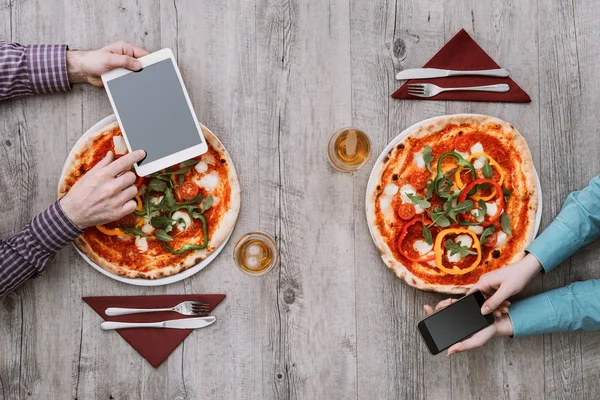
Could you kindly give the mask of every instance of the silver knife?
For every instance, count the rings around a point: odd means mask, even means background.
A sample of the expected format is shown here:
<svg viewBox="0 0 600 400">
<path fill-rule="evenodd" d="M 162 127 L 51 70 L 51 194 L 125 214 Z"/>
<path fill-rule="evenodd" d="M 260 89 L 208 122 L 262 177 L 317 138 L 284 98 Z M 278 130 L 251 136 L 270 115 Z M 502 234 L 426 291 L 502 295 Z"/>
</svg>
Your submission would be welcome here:
<svg viewBox="0 0 600 400">
<path fill-rule="evenodd" d="M 429 78 L 435 78 L 453 76 L 466 76 L 464 75 L 475 76 L 508 77 L 510 72 L 506 69 L 500 69 L 482 70 L 464 71 L 450 70 L 431 68 L 416 68 L 414 69 L 409 69 L 399 72 L 396 76 L 396 80 L 420 79 Z"/>
<path fill-rule="evenodd" d="M 108 330 L 132 328 L 162 328 L 185 329 L 193 329 L 202 328 L 211 325 L 216 321 L 216 317 L 212 316 L 207 317 L 187 318 L 182 319 L 170 320 L 160 322 L 142 323 L 114 322 L 110 321 L 106 321 L 101 324 L 101 328 L 104 330 Z"/>
</svg>

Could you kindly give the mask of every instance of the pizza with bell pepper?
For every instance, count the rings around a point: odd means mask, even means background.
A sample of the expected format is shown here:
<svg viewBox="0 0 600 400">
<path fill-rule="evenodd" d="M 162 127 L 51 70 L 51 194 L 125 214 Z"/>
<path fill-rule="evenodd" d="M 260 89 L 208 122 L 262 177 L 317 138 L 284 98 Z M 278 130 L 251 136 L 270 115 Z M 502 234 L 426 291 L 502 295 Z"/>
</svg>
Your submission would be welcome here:
<svg viewBox="0 0 600 400">
<path fill-rule="evenodd" d="M 483 274 L 515 262 L 524 256 L 524 249 L 531 240 L 535 229 L 538 195 L 532 158 L 525 140 L 511 124 L 496 118 L 482 115 L 456 115 L 442 117 L 421 126 L 398 142 L 374 169 L 367 190 L 366 208 L 369 228 L 384 261 L 393 272 L 413 287 L 423 290 L 454 294 L 465 293 Z"/>
<path fill-rule="evenodd" d="M 138 206 L 135 212 L 111 223 L 88 228 L 75 242 L 76 247 L 95 263 L 110 272 L 124 277 L 154 279 L 170 276 L 196 265 L 207 257 L 225 241 L 233 229 L 240 207 L 240 187 L 232 161 L 220 141 L 206 128 L 201 127 L 209 149 L 205 154 L 145 177 L 138 177 L 135 184 L 138 188 L 136 199 Z M 114 122 L 79 142 L 69 156 L 60 179 L 57 197 L 62 198 L 75 183 L 110 151 L 118 158 L 128 152 L 118 123 Z"/>
</svg>

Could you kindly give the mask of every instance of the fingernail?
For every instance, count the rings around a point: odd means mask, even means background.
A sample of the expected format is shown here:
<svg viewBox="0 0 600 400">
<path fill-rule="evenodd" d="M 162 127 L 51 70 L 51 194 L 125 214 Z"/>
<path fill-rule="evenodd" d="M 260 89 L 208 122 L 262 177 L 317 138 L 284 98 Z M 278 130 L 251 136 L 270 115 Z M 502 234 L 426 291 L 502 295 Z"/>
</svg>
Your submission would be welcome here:
<svg viewBox="0 0 600 400">
<path fill-rule="evenodd" d="M 481 311 L 482 315 L 485 315 L 489 314 L 490 310 L 491 309 L 487 306 L 483 306 L 485 307 L 482 307 Z"/>
<path fill-rule="evenodd" d="M 133 62 L 133 67 L 138 70 L 142 68 L 141 62 L 140 62 L 136 60 L 136 61 Z"/>
</svg>

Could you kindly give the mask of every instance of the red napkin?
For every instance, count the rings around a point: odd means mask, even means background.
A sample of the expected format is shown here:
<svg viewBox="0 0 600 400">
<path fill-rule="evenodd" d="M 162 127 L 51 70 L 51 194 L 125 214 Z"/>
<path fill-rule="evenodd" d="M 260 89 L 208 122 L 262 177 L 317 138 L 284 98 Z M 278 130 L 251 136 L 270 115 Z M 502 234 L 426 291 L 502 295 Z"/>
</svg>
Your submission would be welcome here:
<svg viewBox="0 0 600 400">
<path fill-rule="evenodd" d="M 104 314 L 105 309 L 109 307 L 148 308 L 161 308 L 172 307 L 184 301 L 201 301 L 208 304 L 211 311 L 225 298 L 225 294 L 207 294 L 203 295 L 170 295 L 148 296 L 114 296 L 84 297 L 83 300 L 106 321 L 127 322 L 154 322 L 174 319 L 191 318 L 174 312 L 160 312 L 109 317 Z M 156 368 L 175 350 L 192 331 L 192 329 L 137 328 L 135 329 L 121 329 L 117 331 L 132 347 L 154 367 Z M 211 329 L 208 327 L 201 330 Z"/>
<path fill-rule="evenodd" d="M 505 102 L 531 102 L 530 98 L 510 77 L 504 78 L 490 77 L 463 76 L 459 77 L 450 77 L 409 80 L 391 95 L 395 98 L 417 100 L 421 99 L 430 100 L 449 100 L 472 101 Z M 500 68 L 496 62 L 476 43 L 463 28 L 428 62 L 424 66 L 424 68 L 435 68 L 459 70 L 479 70 Z M 470 91 L 460 92 L 445 92 L 430 98 L 422 98 L 408 95 L 407 82 L 414 83 L 432 83 L 441 87 L 476 86 L 505 83 L 510 86 L 510 90 L 505 93 L 481 92 Z"/>
</svg>

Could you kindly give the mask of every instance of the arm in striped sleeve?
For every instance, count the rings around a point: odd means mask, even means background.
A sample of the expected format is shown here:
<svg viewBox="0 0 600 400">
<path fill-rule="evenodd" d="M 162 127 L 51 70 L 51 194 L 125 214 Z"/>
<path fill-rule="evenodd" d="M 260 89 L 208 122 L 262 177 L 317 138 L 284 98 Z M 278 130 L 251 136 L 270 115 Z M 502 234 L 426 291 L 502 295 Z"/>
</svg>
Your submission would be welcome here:
<svg viewBox="0 0 600 400">
<path fill-rule="evenodd" d="M 53 205 L 38 215 L 17 234 L 5 240 L 0 240 L 0 297 L 17 287 L 25 281 L 40 274 L 47 266 L 57 252 L 80 235 L 83 231 L 70 221 L 61 208 L 58 200 Z"/>
<path fill-rule="evenodd" d="M 31 45 L 23 46 L 19 44 L 0 41 L 0 100 L 4 100 L 25 95 L 41 93 L 48 93 L 71 90 L 67 73 L 66 57 L 67 45 Z"/>
</svg>

